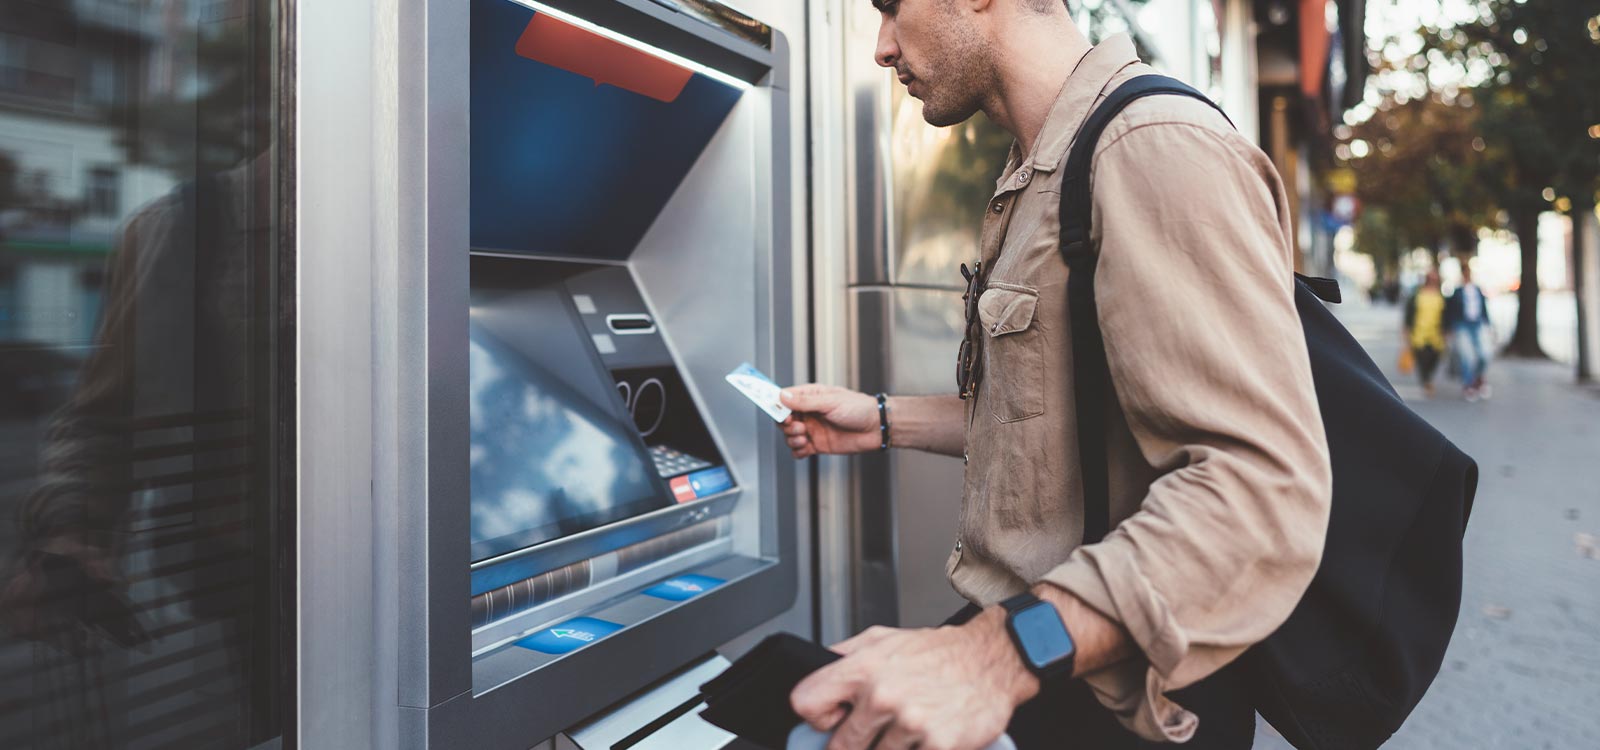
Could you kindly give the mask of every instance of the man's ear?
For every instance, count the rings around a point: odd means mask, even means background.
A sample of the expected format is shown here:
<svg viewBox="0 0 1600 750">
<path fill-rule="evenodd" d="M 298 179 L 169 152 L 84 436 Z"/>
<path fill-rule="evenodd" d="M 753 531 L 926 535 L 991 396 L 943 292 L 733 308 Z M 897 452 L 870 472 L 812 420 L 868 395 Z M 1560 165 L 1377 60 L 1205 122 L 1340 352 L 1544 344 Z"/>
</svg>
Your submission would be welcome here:
<svg viewBox="0 0 1600 750">
<path fill-rule="evenodd" d="M 960 0 L 974 12 L 986 12 L 992 9 L 999 2 L 1010 0 Z"/>
</svg>

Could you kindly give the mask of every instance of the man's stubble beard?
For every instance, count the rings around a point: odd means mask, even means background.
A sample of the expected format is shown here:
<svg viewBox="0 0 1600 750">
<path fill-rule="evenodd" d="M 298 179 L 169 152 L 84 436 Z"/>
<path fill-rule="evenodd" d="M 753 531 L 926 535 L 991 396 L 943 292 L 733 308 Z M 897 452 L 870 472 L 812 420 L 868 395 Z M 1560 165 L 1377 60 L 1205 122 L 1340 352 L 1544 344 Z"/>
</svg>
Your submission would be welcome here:
<svg viewBox="0 0 1600 750">
<path fill-rule="evenodd" d="M 991 49 L 975 30 L 955 23 L 946 44 L 942 45 L 930 62 L 929 69 L 941 73 L 938 88 L 931 88 L 924 103 L 923 118 L 931 125 L 938 127 L 953 126 L 966 121 L 983 108 L 984 97 L 995 89 L 996 74 Z"/>
</svg>

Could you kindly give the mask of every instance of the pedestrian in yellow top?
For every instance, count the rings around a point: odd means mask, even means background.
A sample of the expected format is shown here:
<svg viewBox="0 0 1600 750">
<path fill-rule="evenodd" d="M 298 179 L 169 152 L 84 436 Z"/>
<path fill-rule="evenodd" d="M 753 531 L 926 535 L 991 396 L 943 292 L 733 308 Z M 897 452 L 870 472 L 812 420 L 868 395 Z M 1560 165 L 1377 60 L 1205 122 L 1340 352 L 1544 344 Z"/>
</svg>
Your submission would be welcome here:
<svg viewBox="0 0 1600 750">
<path fill-rule="evenodd" d="M 1425 278 L 1424 283 L 1408 301 L 1405 313 L 1404 344 L 1412 350 L 1425 395 L 1431 398 L 1434 394 L 1433 378 L 1445 346 L 1443 324 L 1446 301 L 1440 290 L 1440 279 L 1437 271 L 1430 271 Z"/>
</svg>

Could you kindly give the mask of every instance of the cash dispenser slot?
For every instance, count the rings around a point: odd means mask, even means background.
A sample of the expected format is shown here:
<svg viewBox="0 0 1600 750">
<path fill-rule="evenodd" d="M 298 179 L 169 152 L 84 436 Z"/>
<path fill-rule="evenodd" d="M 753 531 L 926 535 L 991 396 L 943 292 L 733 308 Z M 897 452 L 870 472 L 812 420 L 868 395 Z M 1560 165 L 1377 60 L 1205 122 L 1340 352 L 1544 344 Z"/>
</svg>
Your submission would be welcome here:
<svg viewBox="0 0 1600 750">
<path fill-rule="evenodd" d="M 620 335 L 627 335 L 648 334 L 656 332 L 655 322 L 651 316 L 642 314 L 624 315 L 613 314 L 606 316 L 606 323 L 611 332 Z"/>
</svg>

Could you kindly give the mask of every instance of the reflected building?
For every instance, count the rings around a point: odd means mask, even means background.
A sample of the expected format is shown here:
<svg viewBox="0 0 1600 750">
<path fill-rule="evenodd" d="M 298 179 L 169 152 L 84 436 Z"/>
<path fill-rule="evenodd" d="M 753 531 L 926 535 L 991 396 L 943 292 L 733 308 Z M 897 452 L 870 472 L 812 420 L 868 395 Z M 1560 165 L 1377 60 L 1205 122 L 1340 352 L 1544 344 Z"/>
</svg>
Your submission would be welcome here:
<svg viewBox="0 0 1600 750">
<path fill-rule="evenodd" d="M 279 262 L 274 206 L 274 3 L 239 0 L 60 0 L 5 3 L 0 16 L 0 393 L 0 655 L 0 748 L 255 747 L 281 734 L 284 644 L 279 487 L 271 457 L 280 449 Z"/>
</svg>

